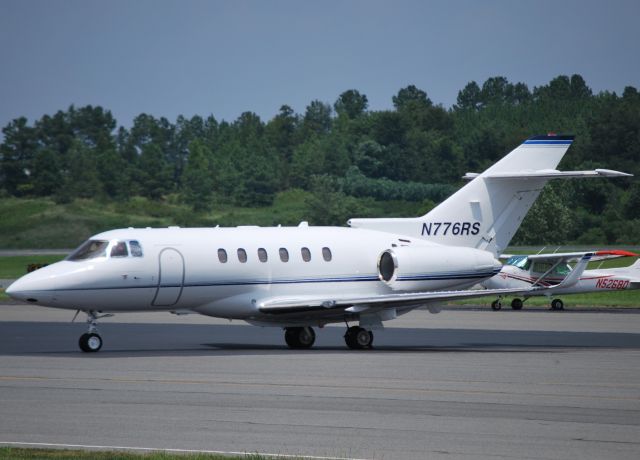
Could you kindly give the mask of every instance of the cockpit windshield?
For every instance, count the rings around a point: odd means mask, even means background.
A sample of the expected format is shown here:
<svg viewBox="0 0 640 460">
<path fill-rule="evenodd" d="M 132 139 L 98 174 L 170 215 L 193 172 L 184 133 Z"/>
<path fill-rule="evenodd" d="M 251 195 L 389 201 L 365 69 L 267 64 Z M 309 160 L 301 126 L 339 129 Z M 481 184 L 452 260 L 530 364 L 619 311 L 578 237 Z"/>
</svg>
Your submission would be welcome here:
<svg viewBox="0 0 640 460">
<path fill-rule="evenodd" d="M 104 240 L 88 240 L 79 247 L 65 259 L 69 261 L 74 261 L 91 259 L 99 257 L 106 257 L 106 250 L 109 242 Z"/>
<path fill-rule="evenodd" d="M 86 260 L 101 257 L 119 258 L 134 257 L 143 257 L 143 251 L 139 242 L 135 240 L 126 241 L 118 240 L 107 241 L 105 240 L 88 240 L 68 256 L 65 260 L 74 261 Z"/>
<path fill-rule="evenodd" d="M 530 263 L 527 256 L 521 255 L 523 256 L 513 256 L 509 258 L 506 262 L 506 265 L 510 265 L 526 270 L 530 267 Z"/>
</svg>

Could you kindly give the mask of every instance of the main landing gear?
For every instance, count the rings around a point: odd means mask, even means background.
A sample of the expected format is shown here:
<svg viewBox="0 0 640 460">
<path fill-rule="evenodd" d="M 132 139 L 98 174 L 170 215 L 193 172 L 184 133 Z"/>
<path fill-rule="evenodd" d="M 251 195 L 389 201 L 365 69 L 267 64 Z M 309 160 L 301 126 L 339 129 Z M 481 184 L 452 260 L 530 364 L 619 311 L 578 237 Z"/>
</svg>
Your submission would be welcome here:
<svg viewBox="0 0 640 460">
<path fill-rule="evenodd" d="M 296 349 L 307 349 L 312 347 L 315 341 L 315 333 L 312 327 L 287 327 L 285 330 L 285 341 L 289 348 Z M 373 339 L 373 333 L 367 329 L 357 326 L 348 327 L 344 336 L 345 342 L 348 347 L 352 349 L 363 349 L 372 347 Z"/>
<path fill-rule="evenodd" d="M 514 310 L 521 310 L 523 307 L 524 302 L 522 299 L 518 298 L 514 298 L 511 302 L 511 308 Z M 491 303 L 491 307 L 494 311 L 498 311 L 502 308 L 501 299 L 497 299 Z"/>
<path fill-rule="evenodd" d="M 523 307 L 523 303 L 525 302 L 519 298 L 514 298 L 511 303 L 511 306 L 513 310 L 521 310 Z"/>
<path fill-rule="evenodd" d="M 299 349 L 308 348 L 312 347 L 315 341 L 315 333 L 311 327 L 290 327 L 285 329 L 285 340 L 288 346 L 293 349 Z"/>
<path fill-rule="evenodd" d="M 555 299 L 553 299 L 551 303 L 551 309 L 554 310 L 562 310 L 564 309 L 564 305 L 562 300 L 557 298 Z"/>
<path fill-rule="evenodd" d="M 357 326 L 350 326 L 347 330 L 344 336 L 345 341 L 348 347 L 352 349 L 360 349 L 371 348 L 373 341 L 373 333 L 361 327 Z"/>
<path fill-rule="evenodd" d="M 97 330 L 97 320 L 101 318 L 110 317 L 114 315 L 108 314 L 97 316 L 95 311 L 87 311 L 87 316 L 88 332 L 82 335 L 79 339 L 79 347 L 84 352 L 98 352 L 101 348 L 103 344 L 102 339 Z"/>
</svg>

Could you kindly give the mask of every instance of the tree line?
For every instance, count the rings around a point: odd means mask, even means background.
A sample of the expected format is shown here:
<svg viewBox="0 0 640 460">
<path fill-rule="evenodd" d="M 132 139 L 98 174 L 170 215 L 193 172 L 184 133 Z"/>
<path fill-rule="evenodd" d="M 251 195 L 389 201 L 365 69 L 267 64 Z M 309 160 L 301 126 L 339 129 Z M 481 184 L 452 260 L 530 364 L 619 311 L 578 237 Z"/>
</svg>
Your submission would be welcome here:
<svg viewBox="0 0 640 460">
<path fill-rule="evenodd" d="M 232 122 L 196 116 L 189 119 L 179 115 L 175 122 L 143 113 L 134 118 L 131 128 L 119 127 L 111 112 L 99 106 L 72 107 L 30 122 L 22 116 L 3 127 L 4 140 L 0 146 L 0 194 L 16 197 L 50 197 L 60 204 L 80 198 L 125 201 L 137 195 L 155 201 L 170 199 L 190 206 L 195 213 L 205 213 L 218 204 L 269 206 L 277 193 L 294 188 L 310 192 L 310 219 L 313 223 L 342 224 L 347 211 L 367 213 L 366 200 L 398 200 L 424 203 L 425 211 L 457 189 L 465 172 L 480 172 L 531 135 L 551 132 L 576 134 L 576 140 L 560 166 L 564 169 L 610 168 L 640 174 L 640 93 L 629 85 L 621 95 L 607 91 L 595 95 L 580 75 L 560 76 L 532 90 L 523 82 L 513 83 L 502 77 L 491 77 L 481 85 L 473 81 L 459 91 L 456 104 L 448 109 L 433 103 L 426 92 L 410 84 L 392 97 L 393 110 L 369 111 L 367 96 L 354 89 L 341 93 L 333 104 L 313 100 L 300 115 L 285 104 L 268 122 L 247 111 Z M 580 242 L 587 243 L 640 243 L 635 229 L 640 221 L 640 187 L 635 179 L 562 181 L 547 187 L 514 241 L 523 244 Z M 328 201 L 343 210 L 327 210 Z"/>
</svg>

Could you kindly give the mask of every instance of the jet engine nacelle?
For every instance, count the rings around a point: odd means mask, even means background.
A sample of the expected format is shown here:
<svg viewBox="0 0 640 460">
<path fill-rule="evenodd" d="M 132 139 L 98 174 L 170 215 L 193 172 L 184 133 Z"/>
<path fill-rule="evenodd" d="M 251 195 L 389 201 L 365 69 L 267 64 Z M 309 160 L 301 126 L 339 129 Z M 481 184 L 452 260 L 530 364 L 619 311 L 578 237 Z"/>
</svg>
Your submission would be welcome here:
<svg viewBox="0 0 640 460">
<path fill-rule="evenodd" d="M 469 287 L 497 273 L 503 265 L 489 252 L 472 248 L 456 247 L 434 247 L 402 246 L 389 249 L 382 252 L 378 259 L 377 270 L 379 278 L 394 290 L 414 290 L 437 289 L 441 288 L 452 289 L 451 280 L 461 280 L 454 288 L 462 288 Z"/>
</svg>

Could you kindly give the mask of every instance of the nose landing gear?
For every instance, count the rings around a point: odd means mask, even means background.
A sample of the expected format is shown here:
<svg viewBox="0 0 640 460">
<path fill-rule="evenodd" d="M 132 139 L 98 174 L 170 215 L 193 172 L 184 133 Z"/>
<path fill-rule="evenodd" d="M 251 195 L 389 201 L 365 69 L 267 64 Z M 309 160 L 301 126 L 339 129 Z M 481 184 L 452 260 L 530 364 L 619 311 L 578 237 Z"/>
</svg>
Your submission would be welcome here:
<svg viewBox="0 0 640 460">
<path fill-rule="evenodd" d="M 114 315 L 112 314 L 96 315 L 95 311 L 90 310 L 86 312 L 87 316 L 88 332 L 80 336 L 78 344 L 80 348 L 83 352 L 96 352 L 100 350 L 103 344 L 103 341 L 97 330 L 97 320 L 101 318 L 110 317 Z"/>
</svg>

